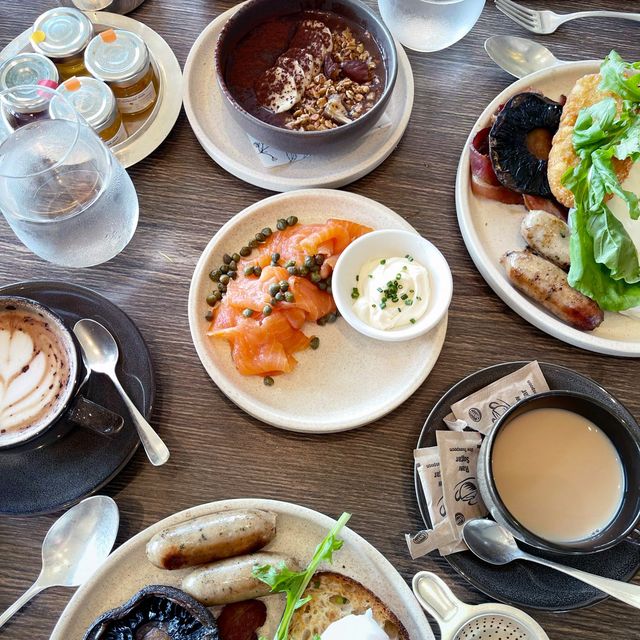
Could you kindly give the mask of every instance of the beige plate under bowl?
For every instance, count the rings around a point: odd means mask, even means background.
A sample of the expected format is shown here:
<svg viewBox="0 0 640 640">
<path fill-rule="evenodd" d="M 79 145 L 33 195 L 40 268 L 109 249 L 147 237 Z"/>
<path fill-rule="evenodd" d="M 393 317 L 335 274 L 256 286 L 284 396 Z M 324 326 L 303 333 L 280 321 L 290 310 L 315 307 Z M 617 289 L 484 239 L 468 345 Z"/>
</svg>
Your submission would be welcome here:
<svg viewBox="0 0 640 640">
<path fill-rule="evenodd" d="M 508 280 L 499 260 L 506 251 L 524 248 L 525 244 L 519 232 L 521 221 L 527 211 L 520 205 L 508 205 L 475 196 L 470 188 L 470 169 L 469 146 L 476 132 L 487 125 L 495 111 L 513 95 L 533 87 L 554 100 L 569 93 L 577 80 L 584 75 L 598 72 L 601 61 L 584 61 L 563 64 L 531 74 L 509 86 L 492 101 L 479 118 L 468 139 L 459 164 L 456 185 L 456 200 L 458 220 L 465 244 L 478 270 L 497 295 L 509 306 L 526 320 L 543 331 L 569 344 L 588 350 L 611 355 L 634 357 L 640 356 L 640 322 L 620 314 L 606 312 L 604 322 L 592 332 L 582 332 L 561 321 L 515 289 Z"/>
<path fill-rule="evenodd" d="M 153 535 L 166 527 L 206 514 L 232 509 L 259 508 L 277 513 L 277 536 L 267 549 L 284 552 L 296 558 L 304 565 L 309 562 L 317 545 L 326 535 L 335 522 L 331 518 L 310 509 L 281 501 L 250 499 L 239 499 L 208 503 L 177 513 L 144 530 L 119 547 L 91 579 L 77 591 L 62 614 L 51 636 L 51 640 L 81 640 L 91 623 L 102 613 L 123 603 L 139 590 L 149 584 L 162 584 L 179 587 L 182 578 L 189 570 L 168 571 L 157 568 L 147 561 L 145 553 L 146 544 Z M 343 548 L 334 555 L 334 564 L 320 567 L 343 573 L 357 580 L 383 600 L 398 617 L 414 640 L 433 640 L 434 636 L 420 607 L 406 583 L 391 564 L 371 545 L 349 528 L 344 528 L 339 537 L 345 542 Z M 273 595 L 264 599 L 268 612 L 267 622 L 262 631 L 266 637 L 273 637 L 283 606 L 282 595 Z M 352 520 L 357 523 L 357 513 Z"/>
<path fill-rule="evenodd" d="M 385 206 L 362 196 L 341 191 L 314 189 L 275 195 L 252 205 L 236 215 L 217 232 L 204 251 L 195 269 L 189 296 L 189 318 L 192 337 L 199 356 L 210 377 L 229 398 L 249 414 L 272 425 L 294 431 L 313 433 L 327 433 L 346 430 L 374 421 L 394 409 L 412 395 L 427 377 L 439 356 L 446 335 L 447 317 L 429 333 L 417 339 L 401 343 L 387 343 L 367 338 L 350 327 L 342 318 L 323 327 L 308 322 L 303 329 L 307 335 L 318 335 L 321 345 L 317 351 L 309 349 L 295 355 L 299 362 L 293 372 L 275 377 L 275 386 L 267 387 L 259 376 L 242 376 L 235 369 L 227 342 L 207 337 L 206 297 L 213 289 L 208 273 L 221 263 L 222 255 L 236 251 L 265 226 L 275 228 L 276 219 L 297 215 L 301 224 L 324 222 L 331 217 L 348 219 L 378 229 L 413 229 L 403 218 Z"/>
<path fill-rule="evenodd" d="M 97 33 L 110 28 L 123 29 L 139 35 L 145 42 L 149 50 L 153 66 L 159 79 L 159 90 L 158 99 L 152 111 L 131 121 L 131 131 L 127 139 L 110 149 L 125 168 L 132 166 L 149 155 L 161 144 L 171 131 L 178 117 L 182 104 L 182 71 L 175 55 L 167 43 L 160 35 L 144 24 L 130 17 L 107 12 L 90 12 L 84 12 L 94 24 Z M 31 51 L 29 39 L 32 31 L 30 27 L 0 51 L 0 63 L 24 51 Z"/>
<path fill-rule="evenodd" d="M 358 145 L 306 157 L 287 164 L 273 167 L 264 167 L 247 135 L 229 114 L 216 78 L 214 51 L 218 35 L 231 15 L 239 9 L 239 5 L 220 15 L 205 28 L 192 47 L 185 65 L 184 101 L 186 114 L 198 140 L 208 155 L 223 168 L 242 180 L 260 187 L 280 192 L 313 187 L 336 188 L 355 181 L 375 169 L 391 154 L 400 141 L 408 124 L 414 100 L 414 80 L 409 60 L 402 46 L 398 44 L 398 78 L 385 112 L 391 120 L 391 125 L 369 132 Z"/>
</svg>

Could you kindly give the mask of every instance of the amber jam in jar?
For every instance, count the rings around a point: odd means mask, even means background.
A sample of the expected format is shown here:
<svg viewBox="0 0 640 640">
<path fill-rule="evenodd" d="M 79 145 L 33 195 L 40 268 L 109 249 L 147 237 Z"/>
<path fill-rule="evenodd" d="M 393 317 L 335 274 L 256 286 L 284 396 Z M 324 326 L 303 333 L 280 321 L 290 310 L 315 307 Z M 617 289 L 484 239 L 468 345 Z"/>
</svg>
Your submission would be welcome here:
<svg viewBox="0 0 640 640">
<path fill-rule="evenodd" d="M 85 66 L 93 76 L 107 83 L 115 95 L 119 111 L 126 117 L 140 114 L 152 108 L 158 100 L 159 82 L 152 65 L 148 49 L 142 38 L 135 34 L 124 30 L 110 30 L 97 35 L 89 44 L 85 52 Z"/>
<path fill-rule="evenodd" d="M 74 77 L 63 83 L 58 90 L 72 105 L 108 146 L 114 146 L 124 141 L 127 137 L 127 132 L 124 126 L 121 115 L 117 108 L 116 100 L 110 88 L 103 82 L 91 77 Z M 55 105 L 51 105 L 52 117 L 56 118 Z"/>
<path fill-rule="evenodd" d="M 52 9 L 42 14 L 34 23 L 31 37 L 31 45 L 35 52 L 45 56 L 54 62 L 58 70 L 61 80 L 86 73 L 84 65 L 84 51 L 94 34 L 93 24 L 85 14 L 76 9 L 68 7 L 61 7 Z"/>
</svg>

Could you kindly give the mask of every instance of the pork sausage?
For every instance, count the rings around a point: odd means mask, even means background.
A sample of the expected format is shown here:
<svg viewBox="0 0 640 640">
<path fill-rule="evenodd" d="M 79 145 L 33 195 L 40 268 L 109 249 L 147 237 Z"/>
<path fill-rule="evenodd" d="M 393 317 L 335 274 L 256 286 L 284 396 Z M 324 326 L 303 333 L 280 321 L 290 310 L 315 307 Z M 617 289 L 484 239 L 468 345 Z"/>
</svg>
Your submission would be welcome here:
<svg viewBox="0 0 640 640">
<path fill-rule="evenodd" d="M 254 577 L 252 572 L 254 567 L 267 564 L 277 566 L 284 561 L 288 568 L 295 571 L 299 569 L 298 563 L 286 555 L 270 552 L 260 552 L 253 554 L 231 558 L 208 564 L 197 568 L 187 575 L 182 582 L 182 589 L 187 593 L 205 605 L 210 606 L 227 604 L 260 597 L 268 595 L 271 591 L 268 585 Z"/>
<path fill-rule="evenodd" d="M 146 551 L 149 561 L 157 567 L 165 569 L 175 569 L 202 564 L 259 550 L 272 540 L 276 533 L 276 514 L 269 512 L 255 509 L 224 511 L 203 516 L 170 527 L 156 534 L 147 544 Z"/>
<path fill-rule="evenodd" d="M 531 249 L 536 253 L 552 262 L 563 270 L 568 271 L 570 264 L 570 251 L 569 247 L 570 237 L 570 229 L 564 221 L 549 212 L 541 210 L 533 210 L 526 214 L 521 223 L 521 234 Z"/>
</svg>

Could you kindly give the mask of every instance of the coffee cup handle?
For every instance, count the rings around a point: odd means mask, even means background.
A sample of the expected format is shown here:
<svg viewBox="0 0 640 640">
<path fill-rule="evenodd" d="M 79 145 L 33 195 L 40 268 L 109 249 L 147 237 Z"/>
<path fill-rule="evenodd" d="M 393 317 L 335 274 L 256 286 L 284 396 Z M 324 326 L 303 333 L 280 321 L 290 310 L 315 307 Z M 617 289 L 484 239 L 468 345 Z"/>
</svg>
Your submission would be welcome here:
<svg viewBox="0 0 640 640">
<path fill-rule="evenodd" d="M 74 425 L 91 430 L 102 436 L 109 437 L 113 437 L 119 433 L 122 429 L 124 424 L 124 419 L 119 415 L 77 394 L 67 412 L 67 419 Z"/>
</svg>

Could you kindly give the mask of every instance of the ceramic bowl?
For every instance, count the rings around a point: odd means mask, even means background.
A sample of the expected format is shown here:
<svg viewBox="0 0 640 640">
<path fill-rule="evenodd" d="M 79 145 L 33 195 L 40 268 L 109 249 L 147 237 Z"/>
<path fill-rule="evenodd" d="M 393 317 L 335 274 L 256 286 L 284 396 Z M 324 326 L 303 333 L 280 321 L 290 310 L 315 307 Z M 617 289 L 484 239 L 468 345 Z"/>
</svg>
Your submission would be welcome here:
<svg viewBox="0 0 640 640">
<path fill-rule="evenodd" d="M 229 20 L 219 35 L 215 52 L 216 75 L 227 107 L 235 121 L 254 138 L 284 151 L 311 154 L 341 145 L 355 142 L 374 126 L 384 112 L 395 85 L 398 64 L 396 46 L 392 35 L 374 11 L 359 0 L 300 0 L 294 3 L 289 0 L 248 0 Z M 225 74 L 228 58 L 240 40 L 255 27 L 272 18 L 306 10 L 317 10 L 335 13 L 357 23 L 370 33 L 380 49 L 386 74 L 385 88 L 378 102 L 366 113 L 351 123 L 322 131 L 295 131 L 269 124 L 250 114 L 235 100 L 225 81 Z"/>
<path fill-rule="evenodd" d="M 336 264 L 332 279 L 333 296 L 340 313 L 347 323 L 360 333 L 372 338 L 385 341 L 404 341 L 416 338 L 427 333 L 437 325 L 447 312 L 451 300 L 453 288 L 452 276 L 448 263 L 442 254 L 432 243 L 416 233 L 400 230 L 381 230 L 365 234 L 347 247 L 340 256 Z M 356 277 L 365 263 L 371 260 L 405 256 L 408 254 L 428 270 L 430 293 L 429 305 L 425 313 L 413 324 L 389 330 L 377 329 L 364 322 L 353 311 L 352 291 L 356 284 Z"/>
</svg>

